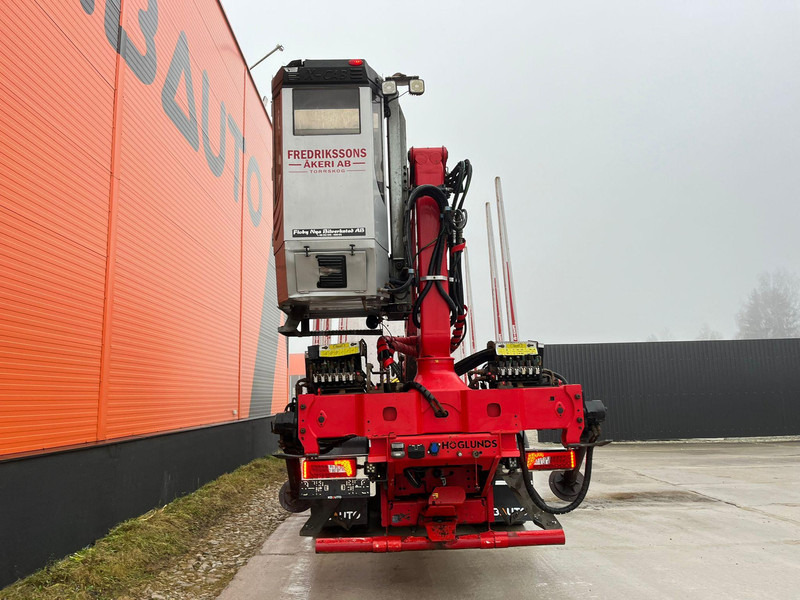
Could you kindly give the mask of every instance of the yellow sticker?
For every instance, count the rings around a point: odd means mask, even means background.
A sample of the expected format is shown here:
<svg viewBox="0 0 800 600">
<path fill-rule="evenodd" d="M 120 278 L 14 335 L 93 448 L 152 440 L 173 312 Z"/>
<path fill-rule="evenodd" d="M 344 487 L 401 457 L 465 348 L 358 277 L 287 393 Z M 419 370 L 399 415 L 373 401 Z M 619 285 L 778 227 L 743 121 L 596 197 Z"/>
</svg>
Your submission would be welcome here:
<svg viewBox="0 0 800 600">
<path fill-rule="evenodd" d="M 504 356 L 535 355 L 539 353 L 535 343 L 531 344 L 526 342 L 504 342 L 496 345 L 496 354 Z"/>
<path fill-rule="evenodd" d="M 321 347 L 319 354 L 321 358 L 328 358 L 345 356 L 360 353 L 360 349 L 358 343 L 339 343 Z"/>
</svg>

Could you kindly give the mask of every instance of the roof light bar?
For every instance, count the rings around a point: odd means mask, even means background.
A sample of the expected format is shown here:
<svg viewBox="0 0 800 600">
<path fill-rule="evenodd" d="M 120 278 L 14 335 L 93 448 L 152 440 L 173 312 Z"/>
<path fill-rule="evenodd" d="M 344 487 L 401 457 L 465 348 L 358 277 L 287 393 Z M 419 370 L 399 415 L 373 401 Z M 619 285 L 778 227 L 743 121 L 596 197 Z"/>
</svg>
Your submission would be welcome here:
<svg viewBox="0 0 800 600">
<path fill-rule="evenodd" d="M 382 84 L 382 90 L 385 96 L 391 95 L 397 92 L 397 88 L 405 86 L 409 87 L 409 93 L 413 95 L 422 95 L 425 91 L 425 86 L 424 81 L 415 75 L 408 75 L 401 73 L 395 73 L 394 75 L 386 77 Z"/>
</svg>

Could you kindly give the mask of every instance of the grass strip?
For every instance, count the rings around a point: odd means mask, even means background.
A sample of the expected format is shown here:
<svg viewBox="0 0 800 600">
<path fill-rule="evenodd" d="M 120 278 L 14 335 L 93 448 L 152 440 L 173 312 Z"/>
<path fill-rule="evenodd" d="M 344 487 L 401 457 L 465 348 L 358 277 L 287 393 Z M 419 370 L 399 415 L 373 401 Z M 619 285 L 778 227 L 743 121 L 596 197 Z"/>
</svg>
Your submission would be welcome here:
<svg viewBox="0 0 800 600">
<path fill-rule="evenodd" d="M 174 560 L 183 556 L 206 530 L 219 521 L 221 517 L 247 502 L 254 493 L 265 486 L 285 480 L 284 462 L 273 458 L 260 458 L 216 479 L 194 492 L 136 518 L 123 522 L 94 544 L 48 566 L 0 591 L 0 600 L 114 600 L 127 591 L 145 584 Z"/>
</svg>

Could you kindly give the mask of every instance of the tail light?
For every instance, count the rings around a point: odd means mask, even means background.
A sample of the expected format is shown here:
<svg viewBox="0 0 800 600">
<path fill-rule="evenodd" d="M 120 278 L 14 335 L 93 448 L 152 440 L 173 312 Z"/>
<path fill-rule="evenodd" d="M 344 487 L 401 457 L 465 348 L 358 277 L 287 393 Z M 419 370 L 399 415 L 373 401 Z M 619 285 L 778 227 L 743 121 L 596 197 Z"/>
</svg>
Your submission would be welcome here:
<svg viewBox="0 0 800 600">
<path fill-rule="evenodd" d="M 302 468 L 302 473 L 303 479 L 325 479 L 348 478 L 356 477 L 356 460 L 352 458 L 350 459 L 322 460 L 304 460 Z"/>
<path fill-rule="evenodd" d="M 527 470 L 570 470 L 575 468 L 576 464 L 575 450 L 556 450 L 554 451 L 534 451 L 526 453 Z"/>
</svg>

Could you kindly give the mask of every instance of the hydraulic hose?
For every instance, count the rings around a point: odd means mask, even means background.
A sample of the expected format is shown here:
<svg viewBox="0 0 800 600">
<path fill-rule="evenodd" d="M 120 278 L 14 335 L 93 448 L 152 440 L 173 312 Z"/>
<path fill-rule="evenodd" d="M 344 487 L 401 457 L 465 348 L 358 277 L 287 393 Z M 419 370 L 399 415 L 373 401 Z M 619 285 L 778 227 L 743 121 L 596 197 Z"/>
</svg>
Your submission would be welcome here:
<svg viewBox="0 0 800 600">
<path fill-rule="evenodd" d="M 461 376 L 465 374 L 469 371 L 491 360 L 495 355 L 495 350 L 491 348 L 487 348 L 479 351 L 455 363 L 454 368 L 457 375 Z M 545 368 L 544 372 L 550 374 L 564 383 L 568 384 L 567 380 L 563 375 Z"/>
<path fill-rule="evenodd" d="M 420 197 L 427 196 L 433 198 L 439 206 L 442 214 L 447 206 L 447 197 L 444 191 L 435 185 L 425 184 L 415 188 L 410 194 L 406 202 L 404 213 L 404 229 L 405 241 L 406 261 L 408 268 L 413 268 L 413 259 L 411 247 L 411 238 L 410 213 L 416 202 Z"/>
<path fill-rule="evenodd" d="M 406 255 L 406 262 L 409 267 L 413 267 L 413 259 L 410 241 L 412 239 L 410 214 L 418 199 L 426 196 L 435 200 L 442 215 L 448 209 L 447 196 L 444 190 L 434 185 L 425 184 L 417 187 L 411 192 L 406 202 L 404 214 L 404 229 L 406 241 L 405 245 Z M 446 231 L 442 223 L 439 235 L 436 240 L 427 275 L 439 275 L 446 235 Z M 412 319 L 416 327 L 420 326 L 418 314 L 422 303 L 432 287 L 436 287 L 441 296 L 446 296 L 443 287 L 439 281 L 427 284 L 417 298 L 412 309 Z M 421 286 L 422 281 L 418 276 L 416 283 Z M 453 301 L 447 296 L 448 304 Z M 450 306 L 451 312 L 454 306 Z"/>
<path fill-rule="evenodd" d="M 430 196 L 436 201 L 442 211 L 447 205 L 447 198 L 444 191 L 440 188 L 436 186 L 426 184 L 419 186 L 412 191 L 406 202 L 403 219 L 404 242 L 405 259 L 408 270 L 408 277 L 403 281 L 394 280 L 390 282 L 390 286 L 387 291 L 393 295 L 401 293 L 408 289 L 415 281 L 415 274 L 411 249 L 410 244 L 411 237 L 410 220 L 410 213 L 416 202 L 424 194 Z"/>
<path fill-rule="evenodd" d="M 549 374 L 553 377 L 560 380 L 563 384 L 567 385 L 568 383 L 567 379 L 562 375 L 550 369 L 542 369 L 545 374 Z"/>
<path fill-rule="evenodd" d="M 520 460 L 521 468 L 526 489 L 534 504 L 543 511 L 554 515 L 565 514 L 577 508 L 583 501 L 588 491 L 591 478 L 593 447 L 589 446 L 586 453 L 585 462 L 584 479 L 578 494 L 574 500 L 567 505 L 562 507 L 553 507 L 547 504 L 534 488 L 527 465 L 523 438 L 522 434 L 518 434 L 517 439 L 518 447 L 520 451 Z"/>
<path fill-rule="evenodd" d="M 414 280 L 413 274 L 409 272 L 408 276 L 404 281 L 396 280 L 391 280 L 389 283 L 391 287 L 387 288 L 389 292 L 394 295 L 402 293 L 410 287 Z"/>
<path fill-rule="evenodd" d="M 421 288 L 412 308 L 411 318 L 415 326 L 420 327 L 419 315 L 422 303 L 432 287 L 435 287 L 438 293 L 448 305 L 451 314 L 450 325 L 455 326 L 460 316 L 464 316 L 463 285 L 460 258 L 464 245 L 463 230 L 467 222 L 467 213 L 462 208 L 464 200 L 469 189 L 472 176 L 472 167 L 469 160 L 462 160 L 445 178 L 444 186 L 424 184 L 413 189 L 406 200 L 403 218 L 403 227 L 406 264 L 410 270 L 408 278 L 403 282 L 391 282 L 388 292 L 395 294 L 403 292 L 414 283 Z M 450 288 L 447 292 L 442 281 L 428 279 L 427 284 L 422 288 L 423 279 L 417 273 L 413 273 L 413 260 L 411 244 L 411 212 L 416 206 L 417 200 L 423 197 L 431 197 L 437 204 L 440 211 L 440 230 L 436 239 L 417 253 L 434 244 L 427 273 L 429 277 L 442 277 L 441 267 L 445 257 L 445 249 L 450 250 L 450 268 L 447 276 L 451 282 Z M 454 195 L 452 206 L 448 205 L 447 198 L 452 191 Z"/>
<path fill-rule="evenodd" d="M 425 387 L 421 384 L 415 381 L 410 381 L 405 384 L 402 391 L 408 391 L 411 389 L 417 390 L 427 401 L 433 410 L 434 414 L 437 418 L 446 418 L 450 413 L 444 408 L 436 397 Z"/>
<path fill-rule="evenodd" d="M 465 374 L 469 371 L 487 362 L 495 356 L 495 350 L 491 348 L 486 348 L 488 349 L 481 350 L 455 363 L 454 368 L 455 372 L 459 377 Z"/>
</svg>

